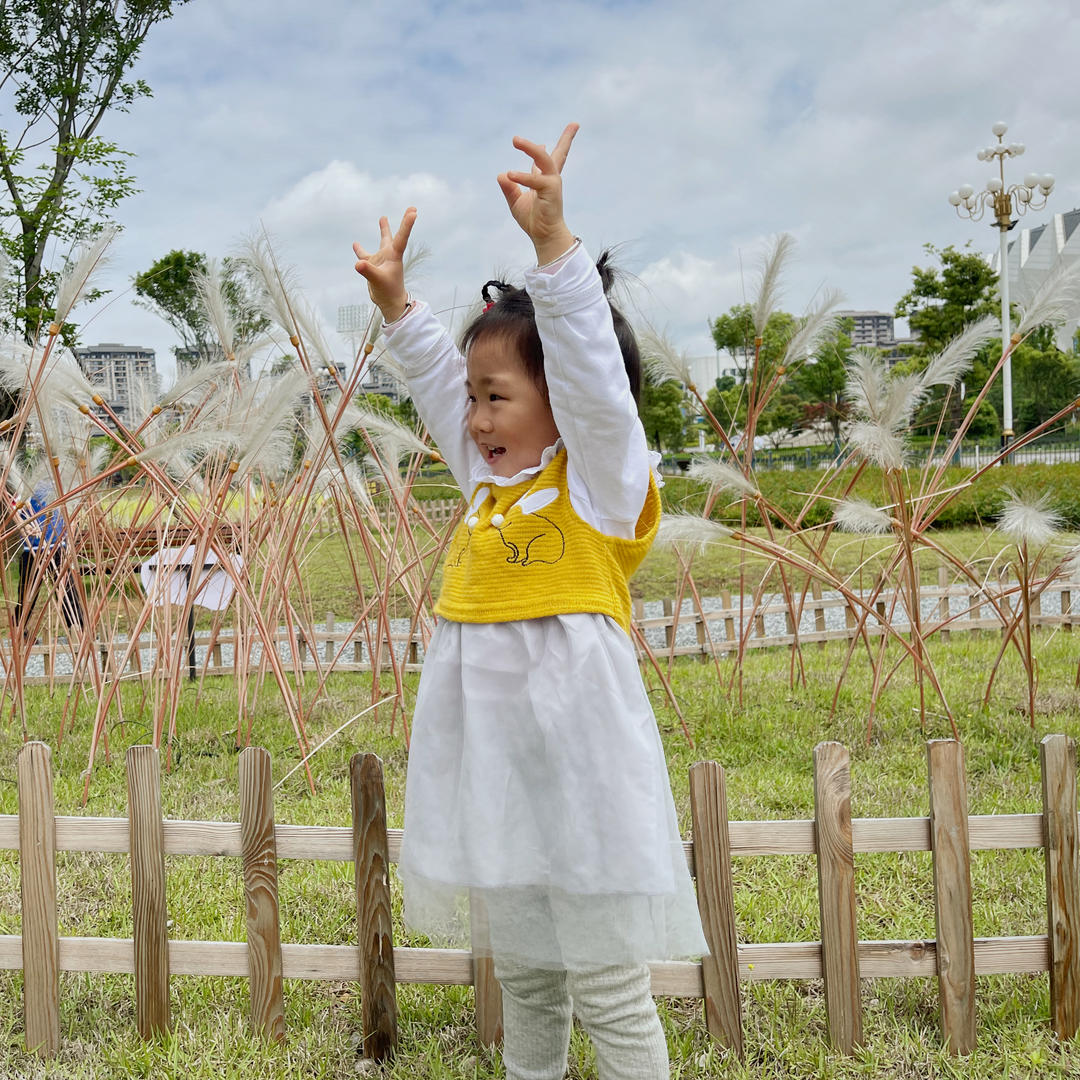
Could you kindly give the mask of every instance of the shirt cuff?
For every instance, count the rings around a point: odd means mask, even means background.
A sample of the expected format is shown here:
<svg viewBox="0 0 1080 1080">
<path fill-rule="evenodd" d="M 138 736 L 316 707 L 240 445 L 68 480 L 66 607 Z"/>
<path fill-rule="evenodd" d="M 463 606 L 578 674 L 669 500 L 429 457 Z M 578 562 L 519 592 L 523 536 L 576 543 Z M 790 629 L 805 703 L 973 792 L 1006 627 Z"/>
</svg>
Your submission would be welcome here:
<svg viewBox="0 0 1080 1080">
<path fill-rule="evenodd" d="M 574 242 L 564 253 L 555 259 L 536 268 L 537 272 L 548 273 L 556 273 L 562 266 L 580 247 L 582 242 L 580 238 L 575 237 Z"/>
</svg>

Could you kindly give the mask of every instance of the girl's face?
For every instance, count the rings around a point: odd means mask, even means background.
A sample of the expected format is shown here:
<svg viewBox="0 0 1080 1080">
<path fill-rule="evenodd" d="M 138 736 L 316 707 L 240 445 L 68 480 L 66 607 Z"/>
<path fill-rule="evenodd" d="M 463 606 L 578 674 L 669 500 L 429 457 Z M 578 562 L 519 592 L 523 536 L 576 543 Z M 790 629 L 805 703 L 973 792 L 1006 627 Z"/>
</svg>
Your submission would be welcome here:
<svg viewBox="0 0 1080 1080">
<path fill-rule="evenodd" d="M 539 464 L 544 450 L 555 442 L 559 434 L 546 396 L 527 373 L 523 362 L 503 337 L 489 335 L 474 341 L 468 352 L 466 389 L 468 396 L 467 422 L 470 434 L 494 475 L 510 477 L 524 469 Z"/>
</svg>

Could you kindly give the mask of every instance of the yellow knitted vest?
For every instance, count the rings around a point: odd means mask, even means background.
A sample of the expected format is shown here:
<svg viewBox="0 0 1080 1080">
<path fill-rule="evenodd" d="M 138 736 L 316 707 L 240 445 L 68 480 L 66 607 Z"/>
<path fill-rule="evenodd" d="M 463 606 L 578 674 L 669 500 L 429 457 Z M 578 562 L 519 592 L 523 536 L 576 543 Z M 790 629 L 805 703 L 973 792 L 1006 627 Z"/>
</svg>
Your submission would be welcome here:
<svg viewBox="0 0 1080 1080">
<path fill-rule="evenodd" d="M 628 581 L 653 543 L 660 519 L 660 497 L 653 477 L 632 539 L 607 536 L 580 519 L 571 506 L 566 484 L 567 452 L 562 449 L 538 475 L 512 486 L 481 485 L 474 494 L 464 520 L 458 525 L 447 556 L 436 614 L 451 621 L 474 623 L 502 622 L 589 611 L 611 615 L 629 634 L 631 611 Z"/>
</svg>

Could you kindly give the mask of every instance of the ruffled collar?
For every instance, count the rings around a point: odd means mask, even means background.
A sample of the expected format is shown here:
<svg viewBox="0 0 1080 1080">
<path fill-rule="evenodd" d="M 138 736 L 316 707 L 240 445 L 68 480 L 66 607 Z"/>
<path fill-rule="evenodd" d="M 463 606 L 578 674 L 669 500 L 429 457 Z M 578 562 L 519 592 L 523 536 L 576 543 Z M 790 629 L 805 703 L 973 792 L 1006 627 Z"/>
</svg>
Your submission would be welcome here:
<svg viewBox="0 0 1080 1080">
<path fill-rule="evenodd" d="M 563 449 L 563 441 L 560 436 L 554 444 L 544 449 L 540 462 L 536 465 L 522 469 L 517 473 L 509 477 L 498 476 L 482 468 L 474 472 L 473 477 L 474 484 L 492 484 L 496 486 L 510 486 L 520 483 L 524 480 L 536 475 L 550 463 L 559 451 Z"/>
</svg>

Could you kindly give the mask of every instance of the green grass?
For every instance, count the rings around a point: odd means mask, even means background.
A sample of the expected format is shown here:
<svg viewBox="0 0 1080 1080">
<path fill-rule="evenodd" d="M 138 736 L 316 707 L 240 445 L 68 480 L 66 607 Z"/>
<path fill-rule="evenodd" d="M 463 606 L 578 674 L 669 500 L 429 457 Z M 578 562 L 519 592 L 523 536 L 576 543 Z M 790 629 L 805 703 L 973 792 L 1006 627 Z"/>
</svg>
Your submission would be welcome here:
<svg viewBox="0 0 1080 1080">
<path fill-rule="evenodd" d="M 828 715 L 842 649 L 807 650 L 808 685 L 789 689 L 786 652 L 756 653 L 746 659 L 743 703 L 730 699 L 712 664 L 677 663 L 674 682 L 696 745 L 690 748 L 658 687 L 653 692 L 683 832 L 689 834 L 687 768 L 707 757 L 725 765 L 731 817 L 737 819 L 812 817 L 812 748 L 821 739 L 838 739 L 852 751 L 853 812 L 857 816 L 925 815 L 928 807 L 924 739 L 949 733 L 943 716 L 920 733 L 911 678 L 899 675 L 884 700 L 870 742 L 866 742 L 867 677 L 861 673 L 843 686 L 837 715 Z M 666 1000 L 660 1004 L 676 1077 L 694 1077 L 1038 1077 L 1080 1075 L 1080 1051 L 1056 1043 L 1049 1029 L 1047 977 L 1016 975 L 978 979 L 979 1049 L 960 1064 L 941 1051 L 935 981 L 924 978 L 864 982 L 866 1046 L 850 1059 L 829 1052 L 821 982 L 745 983 L 746 1064 L 730 1063 L 708 1037 L 695 1001 Z M 185 976 L 172 978 L 174 1032 L 147 1044 L 134 1033 L 132 977 L 62 974 L 62 1051 L 46 1068 L 23 1052 L 18 974 L 0 972 L 0 1076 L 237 1078 L 354 1077 L 358 1072 L 359 997 L 355 985 L 296 981 L 286 983 L 286 1043 L 272 1048 L 248 1032 L 244 980 Z M 1080 695 L 1072 688 L 1076 665 L 1075 638 L 1063 634 L 1040 639 L 1041 707 L 1033 733 L 1022 715 L 1024 692 L 1018 666 L 1010 657 L 986 714 L 977 705 L 998 638 L 957 635 L 934 651 L 965 741 L 972 813 L 1030 812 L 1039 810 L 1038 739 L 1046 732 L 1079 733 Z M 196 707 L 194 691 L 184 692 L 175 765 L 162 779 L 163 810 L 168 817 L 237 820 L 234 689 L 228 680 L 211 680 Z M 401 1043 L 396 1059 L 372 1075 L 414 1080 L 503 1076 L 499 1054 L 479 1048 L 472 1028 L 471 989 L 401 986 Z M 374 750 L 385 759 L 389 824 L 400 826 L 406 756 L 399 729 L 368 715 L 315 758 L 318 792 L 310 796 L 298 772 L 275 793 L 278 822 L 348 825 L 348 758 L 359 750 Z M 811 857 L 737 858 L 734 870 L 740 940 L 757 942 L 817 939 L 816 869 Z M 862 855 L 856 860 L 861 938 L 933 938 L 931 867 L 928 853 Z M 176 938 L 243 940 L 243 906 L 238 859 L 168 857 L 168 909 Z M 131 936 L 128 861 L 119 855 L 63 853 L 58 858 L 60 924 L 62 934 Z M 977 853 L 973 858 L 976 935 L 998 936 L 1044 932 L 1043 871 L 1039 852 Z M 351 865 L 288 860 L 281 867 L 282 934 L 285 941 L 340 943 L 354 939 Z M 135 694 L 130 695 L 126 729 L 111 728 L 112 762 L 95 767 L 87 814 L 124 815 L 123 749 L 142 738 Z M 85 709 L 74 733 L 53 750 L 57 812 L 78 815 L 89 730 Z M 253 740 L 272 752 L 276 779 L 295 763 L 295 747 L 281 704 L 270 687 L 258 704 Z M 371 701 L 368 677 L 336 675 L 314 722 L 313 739 L 328 733 Z M 0 854 L 0 933 L 19 933 L 17 859 Z M 19 743 L 15 724 L 0 731 L 0 813 L 15 813 L 14 759 Z M 34 692 L 32 733 L 54 744 L 58 703 Z M 570 1076 L 596 1076 L 588 1040 L 575 1031 Z M 398 923 L 397 942 L 411 943 Z"/>
</svg>

